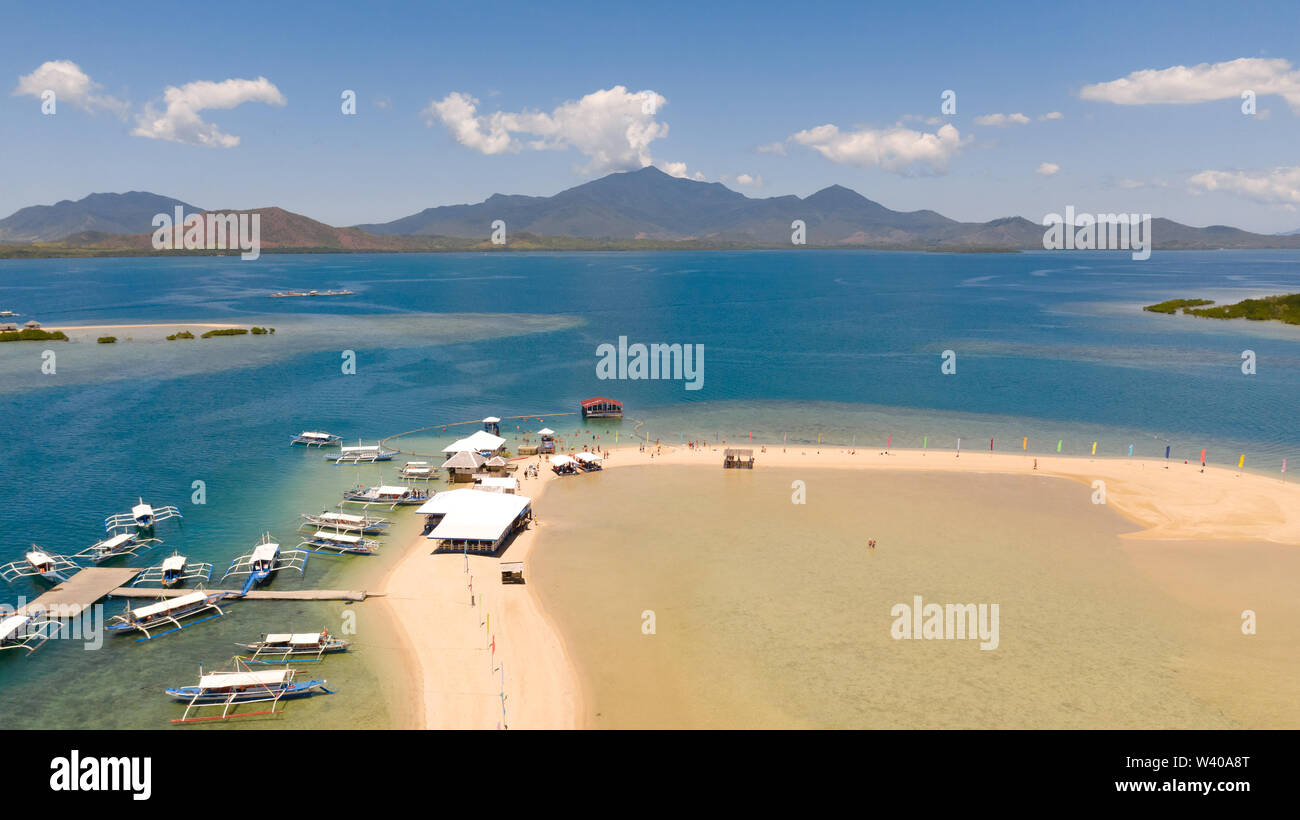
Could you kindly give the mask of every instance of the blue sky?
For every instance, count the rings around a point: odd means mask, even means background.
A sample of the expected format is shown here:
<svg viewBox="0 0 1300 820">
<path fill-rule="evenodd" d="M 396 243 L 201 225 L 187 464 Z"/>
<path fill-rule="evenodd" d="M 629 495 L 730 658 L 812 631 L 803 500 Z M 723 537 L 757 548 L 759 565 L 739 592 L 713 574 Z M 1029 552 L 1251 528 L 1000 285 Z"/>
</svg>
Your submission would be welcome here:
<svg viewBox="0 0 1300 820">
<path fill-rule="evenodd" d="M 434 205 L 477 202 L 496 192 L 547 195 L 597 176 L 648 162 L 758 196 L 805 195 L 837 182 L 900 211 L 929 208 L 965 221 L 1019 215 L 1038 221 L 1048 212 L 1146 212 L 1197 225 L 1221 223 L 1266 232 L 1300 229 L 1300 3 L 965 4 L 764 3 L 565 4 L 225 3 L 151 9 L 122 3 L 6 3 L 0 67 L 0 213 L 99 191 L 150 190 L 209 208 L 279 206 L 334 224 L 387 221 Z M 61 97 L 55 116 L 42 115 L 38 92 L 50 61 L 68 61 L 96 86 Z M 229 93 L 248 100 L 233 108 L 186 109 L 199 123 L 172 122 L 164 96 L 169 86 L 191 102 Z M 1128 105 L 1113 82 L 1147 69 L 1158 72 Z M 1254 117 L 1241 113 L 1241 77 L 1260 84 Z M 237 140 L 230 148 L 194 145 L 194 129 Z M 654 91 L 655 112 L 625 113 L 643 91 Z M 618 117 L 654 134 L 633 146 Z M 340 113 L 342 90 L 357 92 L 357 115 Z M 223 91 L 186 86 L 233 79 L 250 83 Z M 956 115 L 942 116 L 940 93 L 956 91 Z M 1001 127 L 976 121 L 991 114 L 1024 115 Z M 1180 78 L 1167 70 L 1204 63 L 1210 67 Z"/>
</svg>

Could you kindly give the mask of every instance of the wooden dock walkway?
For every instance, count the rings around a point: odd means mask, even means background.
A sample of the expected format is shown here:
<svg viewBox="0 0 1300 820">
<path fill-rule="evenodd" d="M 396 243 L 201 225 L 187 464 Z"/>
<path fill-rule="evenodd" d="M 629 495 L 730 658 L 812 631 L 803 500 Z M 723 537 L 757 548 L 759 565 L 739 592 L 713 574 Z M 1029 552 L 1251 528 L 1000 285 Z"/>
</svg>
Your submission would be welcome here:
<svg viewBox="0 0 1300 820">
<path fill-rule="evenodd" d="M 252 600 L 284 600 L 319 601 L 332 600 L 363 601 L 368 597 L 375 597 L 375 594 L 362 590 L 252 590 L 241 596 L 240 590 L 221 590 L 211 589 L 207 592 L 223 592 L 235 597 L 240 597 Z M 122 587 L 106 593 L 112 597 L 156 599 L 162 597 L 177 597 L 195 591 L 191 588 L 179 589 L 169 589 L 130 587 Z"/>
<path fill-rule="evenodd" d="M 132 580 L 141 570 L 137 568 L 116 568 L 90 567 L 82 569 L 23 607 L 18 610 L 18 614 L 48 612 L 56 617 L 65 618 L 77 617 L 87 608 Z"/>
</svg>

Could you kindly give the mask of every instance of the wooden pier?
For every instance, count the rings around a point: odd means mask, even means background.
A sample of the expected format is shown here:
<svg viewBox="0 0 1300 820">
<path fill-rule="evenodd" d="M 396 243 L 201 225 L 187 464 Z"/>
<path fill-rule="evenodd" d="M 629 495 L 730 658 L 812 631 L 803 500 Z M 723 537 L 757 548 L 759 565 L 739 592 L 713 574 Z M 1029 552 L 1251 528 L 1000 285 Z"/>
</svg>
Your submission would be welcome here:
<svg viewBox="0 0 1300 820">
<path fill-rule="evenodd" d="M 56 618 L 74 618 L 80 616 L 84 610 L 106 597 L 152 599 L 177 597 L 195 591 L 191 588 L 167 589 L 124 586 L 143 570 L 136 568 L 113 568 L 91 567 L 82 569 L 34 600 L 17 610 L 15 614 L 44 613 Z M 212 592 L 225 592 L 236 598 L 242 597 L 252 600 L 279 600 L 324 601 L 329 600 L 362 601 L 375 595 L 363 590 L 253 590 L 241 596 L 240 590 L 208 590 Z"/>
<path fill-rule="evenodd" d="M 84 610 L 132 580 L 142 570 L 135 568 L 113 568 L 91 567 L 82 569 L 23 607 L 17 610 L 17 614 L 48 612 L 54 617 L 71 618 L 79 616 Z"/>
</svg>

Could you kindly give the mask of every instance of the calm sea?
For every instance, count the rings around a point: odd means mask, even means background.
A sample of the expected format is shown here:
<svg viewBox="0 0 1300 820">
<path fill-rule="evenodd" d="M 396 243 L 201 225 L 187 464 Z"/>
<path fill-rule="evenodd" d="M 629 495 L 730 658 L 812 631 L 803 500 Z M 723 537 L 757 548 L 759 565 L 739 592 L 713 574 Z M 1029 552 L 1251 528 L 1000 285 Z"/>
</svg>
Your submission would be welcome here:
<svg viewBox="0 0 1300 820">
<path fill-rule="evenodd" d="M 1203 446 L 1210 460 L 1274 473 L 1299 454 L 1300 327 L 1144 314 L 1139 306 L 1177 296 L 1228 300 L 1300 290 L 1300 254 L 1275 251 L 1158 253 L 1145 263 L 1103 253 L 979 255 L 806 251 L 799 252 L 266 256 L 253 263 L 231 258 L 0 261 L 0 306 L 50 325 L 188 321 L 275 326 L 275 336 L 167 342 L 138 339 L 120 329 L 118 344 L 0 344 L 0 423 L 7 456 L 0 477 L 0 563 L 18 558 L 33 541 L 59 553 L 75 553 L 103 535 L 102 518 L 128 509 L 137 497 L 182 507 L 184 524 L 158 528 L 165 543 L 126 564 L 154 565 L 174 549 L 217 565 L 216 577 L 265 530 L 291 546 L 299 514 L 333 506 L 351 484 L 392 478 L 392 468 L 335 468 L 286 440 L 301 429 L 326 429 L 367 443 L 399 431 L 493 416 L 572 412 L 585 396 L 607 395 L 624 401 L 630 420 L 593 427 L 603 436 L 628 436 L 636 419 L 651 438 L 851 443 L 867 446 L 988 448 L 1047 451 L 1125 453 L 1195 459 Z M 8 726 L 156 726 L 176 711 L 160 697 L 163 685 L 190 684 L 200 662 L 214 667 L 263 629 L 314 629 L 342 618 L 343 604 L 244 604 L 214 623 L 143 645 L 115 636 L 105 652 L 55 640 L 29 659 L 0 656 L 0 713 Z M 391 710 L 370 689 L 384 684 L 369 658 L 390 650 L 377 636 L 368 647 L 362 607 L 356 658 L 332 659 L 326 671 L 341 693 L 292 715 L 298 727 L 386 721 Z M 704 387 L 687 391 L 681 381 L 599 381 L 595 349 L 622 336 L 632 342 L 704 345 Z M 393 559 L 310 559 L 305 577 L 280 577 L 280 586 L 360 586 Z M 352 298 L 270 299 L 272 290 L 350 288 Z M 3 604 L 42 590 L 22 582 L 0 591 Z M 509 438 L 542 424 L 508 418 L 502 430 Z M 430 449 L 472 427 L 417 438 Z M 573 416 L 546 420 L 561 432 L 580 426 Z M 46 348 L 57 353 L 55 374 L 40 370 Z M 955 353 L 956 374 L 941 374 L 943 352 Z M 1242 354 L 1253 350 L 1257 374 L 1242 374 Z M 206 504 L 192 504 L 195 482 L 203 482 Z"/>
</svg>

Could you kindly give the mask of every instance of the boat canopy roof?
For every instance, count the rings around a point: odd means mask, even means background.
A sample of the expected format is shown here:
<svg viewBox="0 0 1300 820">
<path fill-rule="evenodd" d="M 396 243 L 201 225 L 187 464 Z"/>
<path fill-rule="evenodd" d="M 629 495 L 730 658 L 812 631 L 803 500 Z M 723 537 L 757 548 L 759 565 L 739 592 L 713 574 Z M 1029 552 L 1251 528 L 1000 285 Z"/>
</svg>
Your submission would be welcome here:
<svg viewBox="0 0 1300 820">
<path fill-rule="evenodd" d="M 303 431 L 299 436 L 303 438 L 334 438 L 333 434 L 321 431 Z"/>
<path fill-rule="evenodd" d="M 382 485 L 373 489 L 381 496 L 402 496 L 409 493 L 410 488 L 405 486 L 391 485 Z"/>
<path fill-rule="evenodd" d="M 0 640 L 6 640 L 10 638 L 21 629 L 24 625 L 28 623 L 29 616 L 21 614 L 16 614 L 0 620 Z"/>
<path fill-rule="evenodd" d="M 37 565 L 49 563 L 53 560 L 52 556 L 45 552 L 39 549 L 28 552 L 26 555 L 27 560 L 33 565 Z"/>
<path fill-rule="evenodd" d="M 337 542 L 355 544 L 362 540 L 360 536 L 318 529 L 312 537 L 321 540 L 325 540 Z"/>
<path fill-rule="evenodd" d="M 195 604 L 205 600 L 207 593 L 199 590 L 184 595 L 162 601 L 132 610 L 132 615 L 137 619 L 141 619 L 155 615 L 164 613 Z"/>
<path fill-rule="evenodd" d="M 122 533 L 97 543 L 95 546 L 101 549 L 114 549 L 134 540 L 135 536 L 133 533 Z"/>
<path fill-rule="evenodd" d="M 376 452 L 382 449 L 377 445 L 363 445 L 359 446 L 343 446 L 339 449 L 344 453 L 355 453 Z"/>
<path fill-rule="evenodd" d="M 147 516 L 153 516 L 154 511 L 151 505 L 142 502 L 132 507 L 132 514 L 133 518 L 139 518 Z"/>
<path fill-rule="evenodd" d="M 595 453 L 587 452 L 579 452 L 574 456 L 578 461 L 587 462 L 593 462 L 603 460 L 603 456 Z"/>
<path fill-rule="evenodd" d="M 327 512 L 320 515 L 320 518 L 335 521 L 358 524 L 364 523 L 366 519 L 362 516 L 353 515 L 344 513 Z"/>
<path fill-rule="evenodd" d="M 220 688 L 238 686 L 274 685 L 283 683 L 292 676 L 292 670 L 282 669 L 239 672 L 219 672 L 202 675 L 198 687 L 202 689 Z"/>
<path fill-rule="evenodd" d="M 576 464 L 577 460 L 567 455 L 555 455 L 550 458 L 550 463 L 555 467 L 564 466 L 570 464 Z"/>
<path fill-rule="evenodd" d="M 266 543 L 258 544 L 252 552 L 251 557 L 253 561 L 274 560 L 279 551 L 279 543 L 268 542 Z"/>
<path fill-rule="evenodd" d="M 163 571 L 178 571 L 184 568 L 187 560 L 185 556 L 175 555 L 164 559 L 162 566 Z"/>
</svg>

